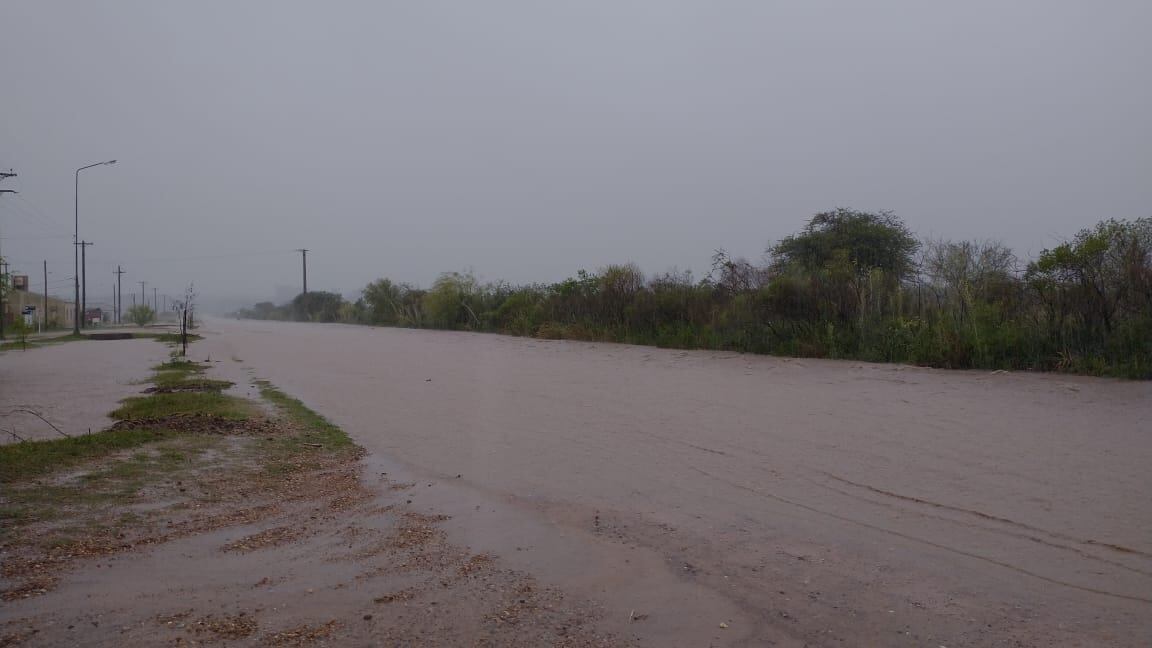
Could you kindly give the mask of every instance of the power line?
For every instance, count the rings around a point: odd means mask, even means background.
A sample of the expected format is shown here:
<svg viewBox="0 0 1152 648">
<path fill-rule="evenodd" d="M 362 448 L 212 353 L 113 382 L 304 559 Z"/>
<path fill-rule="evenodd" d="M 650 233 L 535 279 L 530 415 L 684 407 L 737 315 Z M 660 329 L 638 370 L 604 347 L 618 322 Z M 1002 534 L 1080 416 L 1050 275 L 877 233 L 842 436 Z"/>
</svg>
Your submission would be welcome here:
<svg viewBox="0 0 1152 648">
<path fill-rule="evenodd" d="M 68 227 L 48 215 L 42 210 L 28 200 L 22 194 L 16 198 L 34 213 L 42 219 L 50 223 L 63 230 L 68 230 Z"/>
<path fill-rule="evenodd" d="M 14 265 L 19 265 L 23 264 L 28 265 L 38 265 L 40 262 L 40 260 L 34 260 L 29 258 L 17 257 L 11 257 L 6 255 L 5 259 L 10 262 Z"/>
<path fill-rule="evenodd" d="M 5 201 L 4 205 L 6 212 L 16 215 L 28 222 L 33 224 L 46 231 L 61 231 L 66 229 L 60 223 L 50 218 L 21 195 L 17 194 L 14 201 Z"/>
<path fill-rule="evenodd" d="M 144 258 L 133 258 L 134 261 L 141 262 L 158 262 L 187 261 L 243 257 L 262 255 L 267 255 L 290 254 L 299 250 L 290 250 L 278 249 L 276 250 L 255 251 L 247 252 L 239 252 L 223 254 L 180 257 Z"/>
<path fill-rule="evenodd" d="M 10 236 L 0 236 L 0 240 L 10 240 L 14 241 L 25 240 L 61 239 L 71 238 L 71 235 L 47 235 L 43 236 L 18 236 L 14 237 Z"/>
<path fill-rule="evenodd" d="M 129 256 L 127 260 L 138 263 L 166 263 L 184 261 L 192 261 L 260 256 L 283 255 L 294 254 L 297 250 L 276 249 L 278 250 L 269 250 L 245 252 L 238 252 L 214 255 L 203 255 L 179 257 L 163 257 L 145 258 Z M 42 238 L 73 238 L 70 234 L 66 236 L 54 236 Z M 113 242 L 128 242 L 128 239 L 114 239 Z M 10 240 L 6 237 L 0 237 L 0 240 Z"/>
</svg>

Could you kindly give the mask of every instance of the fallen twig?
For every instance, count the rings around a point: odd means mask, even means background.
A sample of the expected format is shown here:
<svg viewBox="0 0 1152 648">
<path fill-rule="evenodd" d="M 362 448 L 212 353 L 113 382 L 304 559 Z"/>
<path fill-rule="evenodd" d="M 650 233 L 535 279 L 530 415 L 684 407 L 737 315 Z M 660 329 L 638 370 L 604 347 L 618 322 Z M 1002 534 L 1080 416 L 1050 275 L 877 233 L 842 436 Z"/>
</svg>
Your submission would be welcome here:
<svg viewBox="0 0 1152 648">
<path fill-rule="evenodd" d="M 39 413 L 34 410 L 26 408 L 15 408 L 0 415 L 1 416 L 9 416 L 15 413 L 25 413 L 30 414 L 36 417 L 46 424 L 59 434 L 67 438 L 71 438 L 71 436 L 61 430 Z"/>
</svg>

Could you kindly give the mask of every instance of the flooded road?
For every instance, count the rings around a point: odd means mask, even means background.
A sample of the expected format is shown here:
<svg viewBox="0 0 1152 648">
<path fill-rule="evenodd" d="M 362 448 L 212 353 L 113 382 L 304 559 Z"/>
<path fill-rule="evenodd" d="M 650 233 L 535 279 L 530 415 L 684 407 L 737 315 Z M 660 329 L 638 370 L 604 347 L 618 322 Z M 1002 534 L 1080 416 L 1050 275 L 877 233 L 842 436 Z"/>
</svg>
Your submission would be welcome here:
<svg viewBox="0 0 1152 648">
<path fill-rule="evenodd" d="M 460 543 L 493 551 L 512 566 L 602 603 L 607 615 L 638 640 L 656 645 L 983 645 L 1146 645 L 1152 625 L 1152 384 L 1080 377 L 970 372 L 444 332 L 290 323 L 207 320 L 207 339 L 193 348 L 195 358 L 238 362 L 330 418 L 368 450 L 372 467 L 417 481 L 412 501 L 452 515 L 451 529 Z"/>
<path fill-rule="evenodd" d="M 22 351 L 15 349 L 0 353 L 0 444 L 25 440 L 45 440 L 80 435 L 103 429 L 113 422 L 107 414 L 118 407 L 122 398 L 138 395 L 153 366 L 167 359 L 169 349 L 152 339 L 70 341 Z"/>
</svg>

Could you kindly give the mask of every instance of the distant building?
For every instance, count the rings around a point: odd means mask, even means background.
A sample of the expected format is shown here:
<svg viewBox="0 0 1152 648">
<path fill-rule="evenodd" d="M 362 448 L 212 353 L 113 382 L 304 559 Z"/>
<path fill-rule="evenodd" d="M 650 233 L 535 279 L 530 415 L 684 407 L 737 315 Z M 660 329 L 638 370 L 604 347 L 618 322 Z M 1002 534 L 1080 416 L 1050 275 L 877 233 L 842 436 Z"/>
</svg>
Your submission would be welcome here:
<svg viewBox="0 0 1152 648">
<path fill-rule="evenodd" d="M 47 328 L 69 328 L 73 327 L 74 309 L 72 303 L 49 296 L 47 302 L 47 313 L 44 312 L 45 303 L 44 296 L 24 289 L 17 289 L 13 289 L 4 294 L 2 318 L 6 327 L 10 326 L 19 318 L 24 317 L 25 309 L 31 306 L 32 321 L 38 325 Z M 13 276 L 13 285 L 19 277 Z M 22 285 L 27 286 L 26 278 Z"/>
</svg>

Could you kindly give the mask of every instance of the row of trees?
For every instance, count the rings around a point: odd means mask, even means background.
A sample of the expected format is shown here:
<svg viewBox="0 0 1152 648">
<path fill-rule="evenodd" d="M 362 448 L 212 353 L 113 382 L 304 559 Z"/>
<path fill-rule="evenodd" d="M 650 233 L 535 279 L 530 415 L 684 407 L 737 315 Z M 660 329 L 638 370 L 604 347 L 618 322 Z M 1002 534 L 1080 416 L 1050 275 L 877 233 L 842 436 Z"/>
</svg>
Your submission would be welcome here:
<svg viewBox="0 0 1152 648">
<path fill-rule="evenodd" d="M 610 341 L 684 348 L 727 349 L 760 353 L 911 363 L 952 368 L 1059 370 L 1144 378 L 1152 377 L 1152 218 L 1104 221 L 1025 263 L 999 242 L 918 241 L 900 219 L 889 213 L 868 213 L 842 209 L 816 215 L 801 231 L 770 246 L 760 265 L 716 251 L 708 276 L 696 281 L 690 272 L 671 271 L 649 278 L 634 264 L 608 266 L 595 273 L 583 271 L 559 283 L 514 286 L 503 282 L 483 283 L 470 273 L 443 273 L 428 290 L 381 278 L 369 284 L 354 303 L 332 293 L 308 293 L 281 307 L 266 302 L 239 313 L 242 317 L 488 331 L 539 337 Z"/>
</svg>

